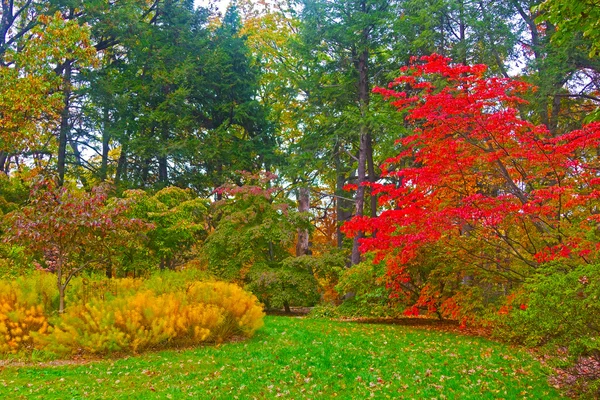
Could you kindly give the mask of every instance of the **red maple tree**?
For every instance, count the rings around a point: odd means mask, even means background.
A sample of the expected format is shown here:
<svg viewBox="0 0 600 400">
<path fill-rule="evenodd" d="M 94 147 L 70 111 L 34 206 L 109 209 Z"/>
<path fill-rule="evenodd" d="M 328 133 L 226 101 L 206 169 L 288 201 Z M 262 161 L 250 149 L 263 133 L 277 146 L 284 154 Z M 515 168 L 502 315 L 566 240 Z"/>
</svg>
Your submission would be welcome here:
<svg viewBox="0 0 600 400">
<path fill-rule="evenodd" d="M 518 108 L 526 102 L 519 96 L 532 89 L 528 84 L 507 78 L 486 77 L 486 65 L 468 66 L 454 63 L 438 54 L 413 60 L 388 87 L 374 89 L 405 115 L 411 134 L 397 141 L 401 149 L 400 154 L 384 162 L 382 180 L 373 186 L 383 210 L 377 218 L 356 217 L 342 228 L 351 236 L 362 231 L 368 234 L 361 242 L 361 251 L 376 253 L 376 262 L 386 262 L 388 283 L 395 296 L 406 296 L 410 314 L 416 314 L 423 308 L 454 318 L 472 312 L 484 302 L 501 298 L 534 273 L 542 271 L 548 261 L 560 259 L 567 265 L 587 263 L 597 258 L 600 185 L 600 163 L 597 155 L 600 148 L 600 123 L 592 123 L 578 130 L 552 136 L 544 125 L 535 125 L 523 118 Z M 480 299 L 478 304 L 468 306 L 468 297 Z"/>
</svg>

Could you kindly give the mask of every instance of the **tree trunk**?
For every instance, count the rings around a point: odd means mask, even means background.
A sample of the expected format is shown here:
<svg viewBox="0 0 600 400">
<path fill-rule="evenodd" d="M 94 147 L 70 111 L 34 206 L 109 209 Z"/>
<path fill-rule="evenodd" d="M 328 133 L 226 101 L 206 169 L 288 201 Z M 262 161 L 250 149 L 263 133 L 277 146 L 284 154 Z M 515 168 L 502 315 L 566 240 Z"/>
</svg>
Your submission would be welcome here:
<svg viewBox="0 0 600 400">
<path fill-rule="evenodd" d="M 158 166 L 159 182 L 163 183 L 166 186 L 168 183 L 168 167 L 166 151 L 166 147 L 168 139 L 168 128 L 165 123 L 162 128 L 161 133 L 162 144 L 161 145 L 161 149 L 159 149 Z"/>
<path fill-rule="evenodd" d="M 4 152 L 5 151 L 0 151 L 0 171 L 5 171 L 7 170 L 6 166 L 8 159 L 8 153 Z"/>
<path fill-rule="evenodd" d="M 61 113 L 61 119 L 59 135 L 59 141 L 57 167 L 58 171 L 59 187 L 64 184 L 66 157 L 66 149 L 70 127 L 69 124 L 70 108 L 71 86 L 72 65 L 73 61 L 71 60 L 66 60 L 63 72 L 62 87 L 63 95 L 63 109 Z"/>
<path fill-rule="evenodd" d="M 59 293 L 59 308 L 58 312 L 61 314 L 64 313 L 65 305 L 65 286 L 62 282 L 63 278 L 62 263 L 60 259 L 58 260 L 57 273 L 57 286 Z"/>
<path fill-rule="evenodd" d="M 357 185 L 355 205 L 355 216 L 360 217 L 364 216 L 364 210 L 365 188 L 363 184 L 366 182 L 366 168 L 368 145 L 370 138 L 369 128 L 366 120 L 370 98 L 368 61 L 369 55 L 368 50 L 364 49 L 361 53 L 357 65 L 359 76 L 359 102 L 361 118 L 359 145 L 357 173 Z M 353 245 L 351 257 L 351 264 L 355 265 L 359 263 L 361 259 L 359 249 L 359 241 L 363 236 L 363 232 L 358 232 L 353 241 Z"/>
<path fill-rule="evenodd" d="M 296 256 L 309 255 L 309 232 L 307 228 L 298 228 L 298 238 L 296 248 Z M 298 211 L 301 213 L 308 213 L 310 209 L 310 193 L 308 187 L 301 187 L 298 191 Z"/>
<path fill-rule="evenodd" d="M 126 176 L 127 170 L 127 149 L 125 144 L 121 144 L 121 149 L 119 157 L 115 174 L 115 179 L 114 184 L 118 187 L 120 183 L 124 176 Z"/>
<path fill-rule="evenodd" d="M 350 195 L 346 193 L 343 188 L 346 183 L 346 179 L 345 172 L 343 168 L 340 156 L 340 152 L 341 150 L 339 144 L 336 144 L 334 151 L 336 174 L 336 195 L 335 202 L 337 226 L 336 230 L 337 246 L 340 250 L 343 246 L 344 235 L 341 231 L 341 225 L 353 215 L 351 210 L 352 206 L 351 202 L 345 199 L 345 197 Z"/>
<path fill-rule="evenodd" d="M 355 208 L 355 216 L 360 217 L 364 215 L 364 208 L 365 188 L 363 184 L 366 180 L 366 171 L 365 167 L 366 161 L 366 146 L 367 140 L 366 125 L 361 126 L 357 176 L 357 181 L 358 187 L 356 191 Z M 359 248 L 359 241 L 363 236 L 363 232 L 358 232 L 353 239 L 353 244 L 351 258 L 351 266 L 360 263 L 361 258 Z"/>
<path fill-rule="evenodd" d="M 373 155 L 372 135 L 369 132 L 367 139 L 367 166 L 369 181 L 371 183 L 375 183 L 378 177 L 376 176 Z M 378 204 L 377 195 L 373 194 L 373 186 L 370 189 L 370 216 L 374 218 L 377 216 L 377 208 Z"/>
<path fill-rule="evenodd" d="M 60 314 L 64 313 L 65 307 L 65 287 L 59 283 L 58 287 L 59 291 L 59 311 L 58 309 L 59 314 Z"/>
<path fill-rule="evenodd" d="M 104 107 L 103 112 L 103 118 L 102 141 L 102 152 L 101 157 L 100 180 L 106 182 L 108 173 L 108 161 L 110 137 L 109 128 L 108 129 L 109 121 L 109 117 L 108 108 Z"/>
<path fill-rule="evenodd" d="M 467 65 L 467 52 L 466 33 L 465 10 L 464 0 L 460 0 L 459 3 L 459 32 L 460 50 L 460 54 L 461 62 L 465 65 Z"/>
</svg>

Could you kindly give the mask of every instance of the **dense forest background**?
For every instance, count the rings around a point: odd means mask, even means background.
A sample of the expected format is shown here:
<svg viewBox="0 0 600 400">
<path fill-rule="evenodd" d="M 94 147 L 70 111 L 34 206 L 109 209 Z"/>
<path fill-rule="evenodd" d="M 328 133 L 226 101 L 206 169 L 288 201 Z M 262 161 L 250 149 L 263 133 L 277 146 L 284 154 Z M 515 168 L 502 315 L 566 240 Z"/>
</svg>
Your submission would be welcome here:
<svg viewBox="0 0 600 400">
<path fill-rule="evenodd" d="M 492 324 L 509 336 L 536 344 L 567 336 L 578 337 L 576 354 L 598 355 L 597 295 L 600 291 L 598 263 L 598 222 L 600 69 L 597 4 L 588 1 L 482 0 L 364 0 L 234 1 L 221 16 L 214 5 L 197 8 L 192 0 L 3 0 L 0 7 L 0 207 L 3 241 L 0 247 L 0 274 L 13 278 L 40 269 L 57 274 L 63 311 L 65 292 L 72 276 L 96 271 L 108 277 L 144 276 L 161 269 L 200 270 L 243 285 L 270 308 L 321 304 L 323 314 L 426 315 L 457 320 L 464 324 Z"/>
</svg>

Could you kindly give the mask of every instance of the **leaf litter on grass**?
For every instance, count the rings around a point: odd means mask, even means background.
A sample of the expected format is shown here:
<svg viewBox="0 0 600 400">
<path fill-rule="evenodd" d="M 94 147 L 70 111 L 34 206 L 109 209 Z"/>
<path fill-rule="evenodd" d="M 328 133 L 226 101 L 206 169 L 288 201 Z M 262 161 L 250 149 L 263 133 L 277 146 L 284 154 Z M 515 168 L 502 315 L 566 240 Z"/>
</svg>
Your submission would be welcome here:
<svg viewBox="0 0 600 400">
<path fill-rule="evenodd" d="M 267 317 L 266 326 L 248 341 L 176 351 L 164 351 L 116 360 L 99 361 L 81 365 L 65 365 L 49 367 L 5 367 L 0 376 L 0 398 L 101 398 L 146 399 L 150 398 L 249 399 L 293 398 L 298 399 L 330 398 L 359 399 L 373 398 L 440 399 L 547 399 L 560 398 L 560 394 L 548 384 L 541 365 L 526 352 L 481 338 L 460 336 L 450 333 L 399 326 L 355 324 L 314 319 L 291 319 L 283 317 Z"/>
</svg>

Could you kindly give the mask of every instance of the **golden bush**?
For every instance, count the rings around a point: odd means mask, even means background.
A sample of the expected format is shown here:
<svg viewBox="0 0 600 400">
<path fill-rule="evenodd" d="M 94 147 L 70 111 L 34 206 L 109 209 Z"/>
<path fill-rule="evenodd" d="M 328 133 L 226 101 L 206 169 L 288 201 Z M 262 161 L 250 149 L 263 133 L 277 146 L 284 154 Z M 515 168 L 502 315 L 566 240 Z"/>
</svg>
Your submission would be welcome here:
<svg viewBox="0 0 600 400">
<path fill-rule="evenodd" d="M 38 305 L 28 304 L 20 300 L 23 296 L 18 286 L 14 283 L 0 282 L 0 353 L 15 353 L 23 349 L 33 349 L 36 343 L 35 340 L 36 334 L 43 335 L 47 333 L 49 326 L 47 318 L 45 314 L 43 305 L 39 304 Z"/>
<path fill-rule="evenodd" d="M 0 282 L 0 353 L 36 348 L 63 355 L 85 353 L 103 354 L 113 352 L 136 353 L 145 349 L 192 345 L 207 342 L 221 342 L 234 335 L 251 336 L 263 323 L 264 312 L 256 297 L 234 284 L 210 281 L 174 282 L 154 281 L 149 285 L 157 288 L 149 288 L 139 279 L 126 278 L 112 282 L 117 289 L 112 293 L 81 297 L 83 287 L 81 281 L 74 285 L 65 313 L 50 317 L 54 295 L 46 277 L 36 277 L 29 281 Z"/>
</svg>

